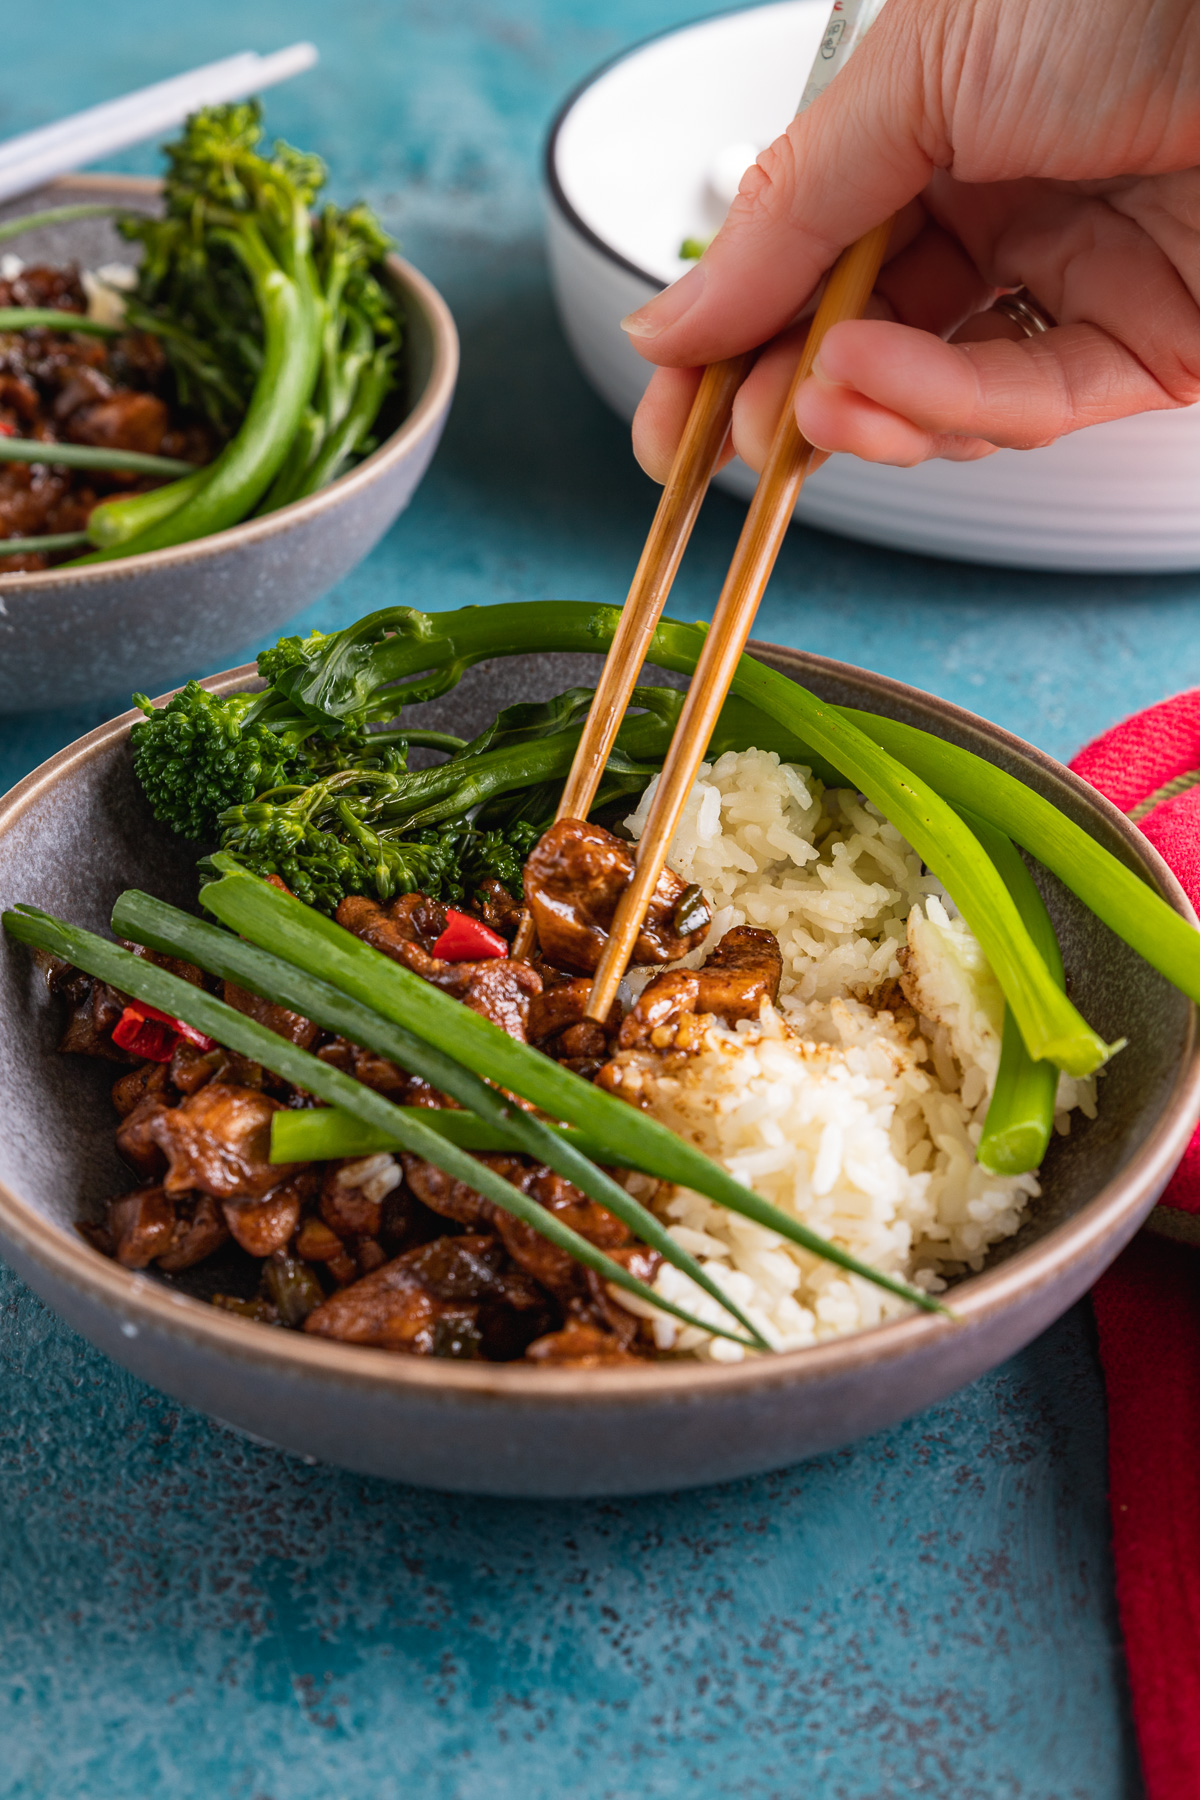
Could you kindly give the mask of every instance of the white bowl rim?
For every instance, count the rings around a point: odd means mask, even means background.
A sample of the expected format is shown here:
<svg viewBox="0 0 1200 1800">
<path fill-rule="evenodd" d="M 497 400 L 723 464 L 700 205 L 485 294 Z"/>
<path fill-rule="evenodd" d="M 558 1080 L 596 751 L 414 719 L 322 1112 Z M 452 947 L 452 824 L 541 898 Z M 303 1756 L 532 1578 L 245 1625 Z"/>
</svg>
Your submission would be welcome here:
<svg viewBox="0 0 1200 1800">
<path fill-rule="evenodd" d="M 965 1279 L 953 1289 L 954 1317 L 920 1313 L 804 1348 L 734 1362 L 658 1362 L 630 1368 L 576 1370 L 418 1358 L 270 1328 L 245 1321 L 111 1261 L 0 1182 L 0 1240 L 6 1238 L 53 1278 L 127 1323 L 146 1325 L 210 1354 L 232 1358 L 280 1375 L 300 1376 L 371 1395 L 393 1392 L 454 1404 L 561 1405 L 564 1397 L 600 1408 L 700 1400 L 708 1394 L 734 1395 L 845 1378 L 858 1370 L 896 1365 L 967 1329 L 979 1330 L 1017 1301 L 1056 1281 L 1076 1263 L 1104 1267 L 1104 1249 L 1144 1212 L 1180 1160 L 1200 1111 L 1200 1036 L 1195 1006 L 1191 1007 L 1186 1045 L 1163 1116 L 1125 1168 L 1071 1217 L 993 1269 Z M 1001 728 L 939 698 L 939 714 L 977 730 L 1069 786 L 1135 849 L 1169 902 L 1194 926 L 1197 916 L 1169 867 L 1119 810 L 1063 765 Z M 60 781 L 108 750 L 143 714 L 133 708 L 60 750 L 0 799 L 0 834 L 7 830 Z M 933 695 L 851 665 L 765 643 L 751 647 L 831 677 L 864 681 L 894 701 L 927 704 Z M 202 685 L 219 692 L 237 691 L 258 679 L 255 664 L 207 677 Z"/>
<path fill-rule="evenodd" d="M 549 128 L 544 151 L 544 174 L 550 197 L 567 222 L 581 237 L 618 267 L 642 280 L 656 290 L 662 290 L 670 284 L 627 257 L 583 219 L 566 193 L 558 167 L 560 139 L 570 114 L 590 89 L 619 64 L 638 55 L 654 43 L 759 7 L 735 6 L 696 16 L 649 34 L 615 53 L 589 72 L 567 95 Z M 774 0 L 758 0 L 758 6 L 770 5 Z"/>
<path fill-rule="evenodd" d="M 457 330 L 448 305 L 429 279 L 398 254 L 389 252 L 385 265 L 426 317 L 431 333 L 433 354 L 429 376 L 418 399 L 398 427 L 375 451 L 323 488 L 273 512 L 180 545 L 76 569 L 63 566 L 43 570 L 0 573 L 0 596 L 35 594 L 40 590 L 96 587 L 141 571 L 169 573 L 191 564 L 202 563 L 232 547 L 251 546 L 288 531 L 301 521 L 319 516 L 406 459 L 421 442 L 438 429 L 455 390 L 460 356 Z M 157 178 L 91 172 L 55 177 L 38 191 L 60 190 L 128 193 L 131 197 L 152 198 L 163 186 Z"/>
</svg>

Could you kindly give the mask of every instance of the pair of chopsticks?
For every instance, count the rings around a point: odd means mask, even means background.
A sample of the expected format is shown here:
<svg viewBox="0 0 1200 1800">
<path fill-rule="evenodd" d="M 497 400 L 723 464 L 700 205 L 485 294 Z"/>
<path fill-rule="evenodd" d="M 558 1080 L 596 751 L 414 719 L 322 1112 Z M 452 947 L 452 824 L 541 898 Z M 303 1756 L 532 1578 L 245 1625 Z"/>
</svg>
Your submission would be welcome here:
<svg viewBox="0 0 1200 1800">
<path fill-rule="evenodd" d="M 587 1015 L 602 1022 L 610 1012 L 677 826 L 735 672 L 805 479 L 826 458 L 803 438 L 795 421 L 794 396 L 811 371 L 825 334 L 836 323 L 861 316 L 882 264 L 892 226 L 888 219 L 845 250 L 830 273 L 811 326 L 674 733 L 637 850 L 634 875 L 619 904 L 589 995 Z M 556 816 L 560 819 L 587 816 L 729 429 L 734 398 L 754 358 L 748 354 L 710 366 L 704 372 L 604 667 Z M 798 110 L 803 110 L 824 91 L 882 8 L 883 0 L 836 0 Z M 534 945 L 534 927 L 527 911 L 514 945 L 514 955 L 527 955 Z"/>
<path fill-rule="evenodd" d="M 305 71 L 316 63 L 318 54 L 313 44 L 300 43 L 268 55 L 245 51 L 106 102 L 49 125 L 0 142 L 0 200 L 7 199 L 177 125 L 198 108 L 239 99 Z"/>
</svg>

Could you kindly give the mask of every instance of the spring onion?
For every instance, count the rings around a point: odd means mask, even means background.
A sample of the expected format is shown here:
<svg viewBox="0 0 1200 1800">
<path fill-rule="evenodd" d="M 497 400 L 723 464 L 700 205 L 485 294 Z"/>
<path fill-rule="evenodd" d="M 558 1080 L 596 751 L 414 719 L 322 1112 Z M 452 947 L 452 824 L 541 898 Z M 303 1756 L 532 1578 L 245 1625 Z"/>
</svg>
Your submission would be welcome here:
<svg viewBox="0 0 1200 1800">
<path fill-rule="evenodd" d="M 0 538 L 0 557 L 23 555 L 48 554 L 77 547 L 88 542 L 86 533 L 76 532 L 27 537 Z"/>
<path fill-rule="evenodd" d="M 58 309 L 31 307 L 0 308 L 0 332 L 19 331 L 38 328 L 62 332 L 73 332 L 105 337 L 117 337 L 124 328 L 92 318 L 85 314 Z"/>
<path fill-rule="evenodd" d="M 981 1166 L 998 1175 L 1012 1176 L 1036 1169 L 1043 1161 L 1053 1128 L 1059 1070 L 1050 1062 L 1030 1057 L 1010 1008 L 1006 1005 L 1002 1033 L 1000 1062 L 976 1157 Z M 1025 864 L 1008 837 L 965 808 L 960 811 L 1005 882 L 1055 981 L 1061 985 L 1064 980 L 1062 958 L 1051 918 Z"/>
<path fill-rule="evenodd" d="M 193 477 L 197 472 L 195 465 L 182 460 L 121 449 L 0 436 L 0 462 L 35 464 L 110 471 L 118 470 L 150 475 L 175 476 L 182 473 Z"/>
<path fill-rule="evenodd" d="M 272 1119 L 270 1161 L 278 1164 L 364 1158 L 380 1152 L 394 1152 L 400 1147 L 397 1140 L 370 1127 L 338 1108 L 323 1107 L 298 1111 L 289 1109 L 276 1113 Z M 425 1107 L 416 1109 L 425 1123 L 461 1148 L 477 1152 L 516 1152 L 524 1148 L 510 1131 L 491 1124 L 468 1110 Z M 587 1139 L 573 1128 L 549 1125 L 545 1128 L 574 1146 L 593 1161 L 604 1161 L 610 1153 L 606 1148 Z"/>
<path fill-rule="evenodd" d="M 44 950 L 191 1025 L 295 1085 L 342 1108 L 374 1128 L 391 1133 L 404 1148 L 481 1193 L 606 1280 L 693 1327 L 754 1349 L 760 1345 L 716 1324 L 703 1322 L 658 1294 L 528 1196 L 416 1117 L 421 1109 L 401 1109 L 382 1096 L 188 982 L 113 943 L 28 906 L 4 912 L 2 922 L 11 937 Z"/>
<path fill-rule="evenodd" d="M 515 1147 L 551 1167 L 623 1221 L 636 1234 L 685 1273 L 743 1325 L 762 1349 L 767 1347 L 758 1332 L 691 1255 L 682 1250 L 660 1222 L 585 1154 L 579 1145 L 520 1108 L 449 1055 L 337 989 L 263 949 L 137 890 L 120 895 L 113 911 L 113 929 L 122 936 L 191 961 L 268 999 L 285 1005 L 317 1023 L 396 1062 L 454 1098 Z M 399 1109 L 420 1114 L 424 1109 Z"/>
<path fill-rule="evenodd" d="M 325 917 L 257 877 L 232 871 L 220 856 L 211 859 L 222 876 L 202 889 L 201 902 L 227 927 L 356 999 L 371 1010 L 443 1050 L 477 1074 L 531 1101 L 553 1118 L 578 1127 L 590 1139 L 610 1145 L 610 1160 L 689 1188 L 754 1221 L 823 1260 L 830 1262 L 927 1311 L 947 1310 L 928 1295 L 868 1265 L 806 1227 L 735 1180 L 721 1166 L 648 1115 L 596 1087 L 537 1050 L 508 1036 L 495 1023 L 461 1004 Z"/>
</svg>

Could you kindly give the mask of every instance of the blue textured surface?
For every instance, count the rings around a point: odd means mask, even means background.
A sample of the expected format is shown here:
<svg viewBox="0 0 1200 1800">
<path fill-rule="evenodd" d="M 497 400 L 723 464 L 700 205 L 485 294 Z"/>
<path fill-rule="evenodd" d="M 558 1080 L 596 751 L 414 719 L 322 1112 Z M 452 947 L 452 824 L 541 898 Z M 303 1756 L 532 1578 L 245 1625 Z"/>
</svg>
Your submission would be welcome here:
<svg viewBox="0 0 1200 1800">
<path fill-rule="evenodd" d="M 1104 1493 L 1103 1399 L 1087 1313 L 1079 1309 L 1004 1369 L 906 1426 L 785 1474 L 683 1497 L 561 1506 L 450 1499 L 365 1482 L 251 1446 L 129 1380 L 58 1325 L 9 1275 L 0 1281 L 0 1796 L 269 1800 L 632 1800 L 632 1796 L 828 1800 L 1131 1800 L 1138 1790 L 1112 1599 Z M 424 0 L 210 0 L 189 10 L 130 0 L 103 9 L 67 0 L 56 9 L 8 9 L 0 84 L 0 135 L 237 48 L 316 39 L 323 69 L 271 97 L 270 123 L 330 158 L 340 198 L 364 192 L 452 301 L 464 336 L 464 372 L 456 410 L 433 472 L 387 541 L 303 622 L 330 626 L 397 598 L 434 608 L 520 597 L 621 598 L 653 503 L 617 425 L 579 380 L 554 324 L 539 241 L 539 140 L 561 92 L 620 44 L 689 16 L 692 0 L 466 0 L 451 7 Z M 1062 756 L 1122 714 L 1195 680 L 1200 640 L 1194 578 L 1078 579 L 984 570 L 868 550 L 823 534 L 793 531 L 763 613 L 760 634 L 882 669 L 976 708 Z M 672 609 L 686 617 L 709 610 L 741 513 L 719 494 L 707 506 Z M 100 696 L 94 709 L 0 722 L 0 787 L 113 710 Z"/>
</svg>

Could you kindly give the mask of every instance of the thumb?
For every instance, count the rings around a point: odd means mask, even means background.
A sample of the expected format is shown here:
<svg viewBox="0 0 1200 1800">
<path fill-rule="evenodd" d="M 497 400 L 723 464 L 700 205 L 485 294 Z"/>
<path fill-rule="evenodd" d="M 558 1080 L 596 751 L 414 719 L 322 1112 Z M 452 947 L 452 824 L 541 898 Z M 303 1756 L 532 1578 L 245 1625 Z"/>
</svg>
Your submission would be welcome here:
<svg viewBox="0 0 1200 1800">
<path fill-rule="evenodd" d="M 790 323 L 843 249 L 903 207 L 925 188 L 935 163 L 941 132 L 928 118 L 927 93 L 939 91 L 925 58 L 938 52 L 932 25 L 941 9 L 927 0 L 891 0 L 835 82 L 749 168 L 724 224 L 697 266 L 621 323 L 639 352 L 652 362 L 682 367 L 705 364 L 760 345 Z"/>
</svg>

